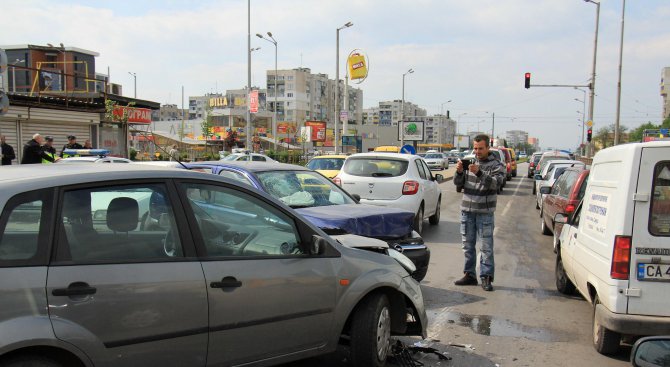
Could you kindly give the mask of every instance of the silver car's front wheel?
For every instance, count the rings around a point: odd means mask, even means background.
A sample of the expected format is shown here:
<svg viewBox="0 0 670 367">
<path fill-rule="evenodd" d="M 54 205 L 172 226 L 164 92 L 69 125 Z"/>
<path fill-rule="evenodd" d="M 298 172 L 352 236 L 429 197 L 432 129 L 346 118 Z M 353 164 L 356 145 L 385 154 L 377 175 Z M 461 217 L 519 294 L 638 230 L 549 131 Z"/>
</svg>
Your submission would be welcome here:
<svg viewBox="0 0 670 367">
<path fill-rule="evenodd" d="M 373 294 L 364 299 L 357 307 L 351 325 L 351 362 L 354 367 L 379 367 L 384 366 L 390 349 L 391 321 L 390 304 L 386 295 L 380 294 Z"/>
</svg>

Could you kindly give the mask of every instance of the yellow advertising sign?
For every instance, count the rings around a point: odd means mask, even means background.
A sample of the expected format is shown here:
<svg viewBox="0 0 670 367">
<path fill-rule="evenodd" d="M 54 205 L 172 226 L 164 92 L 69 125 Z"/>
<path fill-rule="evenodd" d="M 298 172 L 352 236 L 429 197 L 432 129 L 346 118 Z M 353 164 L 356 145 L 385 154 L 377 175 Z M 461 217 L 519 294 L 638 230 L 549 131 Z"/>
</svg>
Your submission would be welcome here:
<svg viewBox="0 0 670 367">
<path fill-rule="evenodd" d="M 225 107 L 228 105 L 228 101 L 226 97 L 219 97 L 215 98 L 210 98 L 209 103 L 210 107 Z"/>
<path fill-rule="evenodd" d="M 353 80 L 362 79 L 366 78 L 368 74 L 367 63 L 364 55 L 360 53 L 352 53 L 349 57 L 347 61 L 348 68 L 350 79 Z"/>
</svg>

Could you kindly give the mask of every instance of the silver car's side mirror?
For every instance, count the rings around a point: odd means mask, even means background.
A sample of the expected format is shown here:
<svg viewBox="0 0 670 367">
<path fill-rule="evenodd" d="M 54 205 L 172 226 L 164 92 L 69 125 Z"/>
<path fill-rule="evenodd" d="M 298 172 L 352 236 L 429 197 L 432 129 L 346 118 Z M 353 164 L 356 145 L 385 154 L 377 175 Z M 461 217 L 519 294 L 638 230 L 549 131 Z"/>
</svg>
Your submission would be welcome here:
<svg viewBox="0 0 670 367">
<path fill-rule="evenodd" d="M 554 218 L 554 223 L 561 224 L 567 224 L 568 222 L 568 216 L 562 213 L 557 213 Z"/>
<path fill-rule="evenodd" d="M 540 188 L 540 193 L 544 195 L 547 195 L 551 193 L 552 188 L 548 186 L 544 186 Z"/>
<path fill-rule="evenodd" d="M 638 367 L 661 367 L 670 365 L 670 336 L 655 336 L 653 337 L 641 338 L 635 343 L 631 352 L 631 365 Z"/>
<path fill-rule="evenodd" d="M 313 235 L 309 250 L 311 256 L 312 255 L 320 255 L 324 254 L 325 251 L 327 246 L 327 241 L 326 239 L 322 237 L 317 235 Z"/>
</svg>

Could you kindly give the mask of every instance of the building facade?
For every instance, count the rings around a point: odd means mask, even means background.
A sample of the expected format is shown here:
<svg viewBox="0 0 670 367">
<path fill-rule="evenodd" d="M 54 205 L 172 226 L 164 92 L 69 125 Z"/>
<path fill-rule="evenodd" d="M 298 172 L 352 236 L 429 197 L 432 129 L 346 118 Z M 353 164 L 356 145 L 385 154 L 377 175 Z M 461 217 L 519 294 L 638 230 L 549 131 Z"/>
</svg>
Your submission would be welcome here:
<svg viewBox="0 0 670 367">
<path fill-rule="evenodd" d="M 404 106 L 402 100 L 394 100 L 390 101 L 385 101 L 379 102 L 379 123 L 382 125 L 387 126 L 391 125 L 396 126 L 403 115 L 406 119 L 416 117 L 423 117 L 427 116 L 427 111 L 424 109 L 413 103 L 408 101 L 404 101 Z M 401 110 L 405 110 L 403 114 L 401 114 Z"/>
<path fill-rule="evenodd" d="M 514 148 L 520 145 L 528 143 L 528 132 L 521 130 L 509 130 L 511 131 L 506 131 L 505 136 L 506 141 L 508 146 Z"/>
<path fill-rule="evenodd" d="M 151 115 L 152 121 L 159 121 L 164 120 L 171 121 L 184 119 L 188 119 L 189 111 L 180 109 L 176 104 L 165 104 L 160 106 L 160 110 L 154 110 Z"/>
</svg>

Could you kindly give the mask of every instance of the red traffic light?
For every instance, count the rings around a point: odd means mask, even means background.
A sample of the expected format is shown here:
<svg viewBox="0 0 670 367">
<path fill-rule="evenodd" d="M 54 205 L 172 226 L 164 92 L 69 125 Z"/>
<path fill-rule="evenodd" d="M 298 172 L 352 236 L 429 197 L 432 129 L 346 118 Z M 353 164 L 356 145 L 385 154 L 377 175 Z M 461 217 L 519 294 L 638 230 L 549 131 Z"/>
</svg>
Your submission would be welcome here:
<svg viewBox="0 0 670 367">
<path fill-rule="evenodd" d="M 530 83 L 531 73 L 525 73 L 525 81 L 524 85 L 526 89 L 529 89 L 530 87 Z"/>
<path fill-rule="evenodd" d="M 592 128 L 589 128 L 587 131 L 587 141 L 590 142 L 592 141 Z"/>
</svg>

